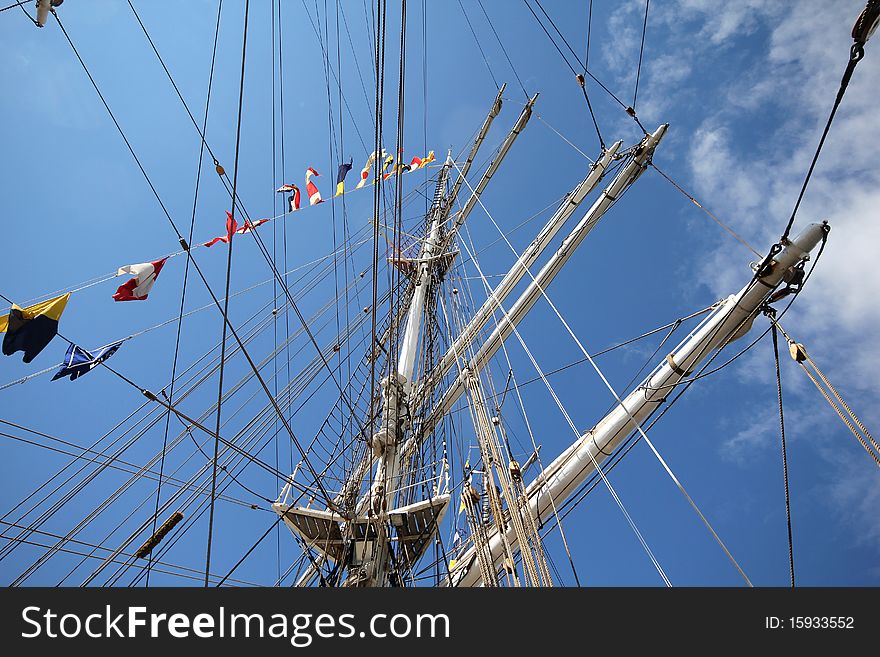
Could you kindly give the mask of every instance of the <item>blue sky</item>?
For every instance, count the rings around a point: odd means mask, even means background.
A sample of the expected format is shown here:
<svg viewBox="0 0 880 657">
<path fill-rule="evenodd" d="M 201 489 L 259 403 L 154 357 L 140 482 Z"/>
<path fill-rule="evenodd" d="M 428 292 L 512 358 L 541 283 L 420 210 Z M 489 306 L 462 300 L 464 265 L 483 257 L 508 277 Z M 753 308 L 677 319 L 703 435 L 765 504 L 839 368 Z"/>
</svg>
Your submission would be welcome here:
<svg viewBox="0 0 880 657">
<path fill-rule="evenodd" d="M 638 115 L 648 129 L 671 123 L 654 161 L 763 253 L 783 229 L 847 61 L 851 27 L 862 2 L 652 2 L 638 100 Z M 0 265 L 0 292 L 20 303 L 179 250 L 176 237 L 55 22 L 37 31 L 19 10 L 0 13 L 3 151 L 0 169 L 7 222 L 5 257 Z M 649 170 L 592 233 L 547 292 L 588 350 L 594 351 L 688 315 L 741 288 L 753 256 L 658 175 Z M 369 28 L 363 2 L 343 0 L 339 47 L 343 115 L 334 78 L 325 79 L 324 57 L 309 18 L 324 20 L 325 3 L 284 1 L 283 10 L 284 161 L 280 156 L 282 126 L 277 118 L 273 145 L 273 39 L 271 3 L 251 2 L 238 186 L 253 219 L 281 212 L 273 191 L 282 181 L 300 184 L 307 166 L 319 170 L 319 188 L 328 198 L 340 156 L 361 167 L 373 136 Z M 878 425 L 880 278 L 873 269 L 879 175 L 872 139 L 880 64 L 868 43 L 798 217 L 798 225 L 827 218 L 833 226 L 826 254 L 783 325 L 803 343 L 870 429 Z M 756 585 L 787 585 L 788 557 L 772 352 L 767 339 L 730 367 L 696 384 L 650 433 L 654 443 Z M 878 585 L 880 481 L 874 465 L 796 366 L 783 359 L 796 570 L 803 585 Z M 126 3 L 66 3 L 58 13 L 178 226 L 189 230 L 200 140 Z M 488 68 L 456 3 L 428 3 L 423 39 L 423 2 L 407 3 L 405 155 L 464 150 L 496 93 L 493 77 L 509 85 L 479 166 L 515 120 L 525 96 L 477 3 L 462 0 L 488 60 Z M 483 0 L 527 93 L 540 92 L 535 115 L 483 197 L 484 206 L 506 231 L 539 212 L 584 178 L 589 162 L 548 125 L 593 159 L 600 153 L 596 135 L 573 76 L 522 3 Z M 638 445 L 608 477 L 674 585 L 736 585 L 743 582 L 646 446 Z M 44 375 L 0 392 L 0 418 L 86 447 L 141 405 L 141 395 L 105 370 L 71 383 Z M 663 585 L 608 491 L 599 486 L 563 523 L 581 582 L 588 585 Z M 184 265 L 182 257 L 170 259 L 147 303 L 116 304 L 110 298 L 121 278 L 75 292 L 60 325 L 65 336 L 93 348 L 177 317 Z M 134 3 L 196 119 L 202 121 L 217 4 L 206 1 Z M 345 220 L 353 233 L 367 227 L 373 194 L 363 190 L 260 229 L 271 252 L 291 270 L 332 252 Z M 632 101 L 644 2 L 593 2 L 590 69 L 627 103 Z M 233 167 L 244 2 L 225 0 L 207 139 L 230 175 Z M 69 462 L 71 457 L 1 437 L 0 486 L 7 511 Z M 127 342 L 110 363 L 145 388 L 159 390 L 169 379 L 175 338 L 174 322 Z M 269 512 L 218 502 L 212 571 L 224 574 L 270 524 Z M 115 548 L 151 514 L 155 484 L 141 480 L 75 538 Z M 553 386 L 580 429 L 592 427 L 612 401 L 595 372 L 581 364 L 552 377 Z M 579 359 L 581 353 L 543 300 L 521 326 L 521 335 L 545 372 Z M 575 438 L 541 382 L 521 391 L 546 463 Z M 40 527 L 63 536 L 128 479 L 120 470 L 107 470 Z M 243 581 L 271 584 L 299 553 L 290 535 L 282 529 L 235 572 Z M 196 214 L 195 242 L 221 234 L 229 198 L 206 160 Z M 487 277 L 505 272 L 514 257 L 480 207 L 467 222 Z M 179 365 L 187 367 L 219 340 L 221 325 L 216 310 L 209 308 L 185 319 Z M 385 119 L 386 149 L 396 145 L 399 8 L 389 10 Z M 605 141 L 635 142 L 641 133 L 616 103 L 593 84 L 589 90 Z M 233 293 L 270 279 L 271 271 L 248 235 L 236 240 L 232 273 Z M 657 336 L 598 360 L 612 384 L 621 389 L 657 347 Z M 98 563 L 65 553 L 46 562 L 27 584 L 79 584 Z M 543 5 L 578 52 L 585 50 L 587 3 L 548 1 Z M 203 570 L 207 525 L 202 516 L 164 558 L 171 563 Z M 60 362 L 66 345 L 57 338 L 31 365 L 6 357 L 0 365 L 0 386 Z M 273 305 L 270 282 L 232 299 L 229 316 L 238 328 Z M 334 397 L 326 385 L 292 418 L 297 436 L 310 441 Z M 223 407 L 232 434 L 266 403 L 252 382 Z M 141 466 L 162 447 L 164 420 L 119 455 L 125 463 Z M 222 245 L 195 253 L 213 289 L 222 294 L 226 260 Z M 11 583 L 44 549 L 24 544 L 0 563 L 0 582 Z M 185 479 L 206 461 L 187 437 L 168 460 Z M 250 465 L 239 479 L 265 498 L 276 498 L 276 478 Z M 325 276 L 300 302 L 308 317 L 335 293 L 335 280 Z M 216 375 L 180 405 L 196 415 L 217 399 Z M 547 541 L 561 584 L 574 583 L 556 532 Z M 536 375 L 518 343 L 508 342 L 518 381 Z M 509 237 L 522 251 L 549 214 L 545 212 Z M 187 310 L 211 303 L 200 280 L 190 277 Z M 248 349 L 258 360 L 268 355 L 277 337 L 269 329 Z M 335 3 L 328 2 L 330 64 L 336 69 Z M 239 355 L 228 363 L 227 386 L 249 370 Z M 403 212 L 406 226 L 416 226 L 425 201 L 416 199 Z M 311 346 L 299 336 L 293 372 L 312 358 Z M 265 508 L 263 500 L 232 483 L 227 494 Z M 507 418 L 516 446 L 528 439 L 521 419 Z M 325 342 L 336 328 L 333 316 L 312 328 Z M 404 178 L 404 194 L 425 187 L 423 173 Z M 186 584 L 194 581 L 155 572 L 151 584 Z M 498 362 L 492 371 L 494 386 L 503 388 L 508 368 Z M 370 259 L 367 246 L 353 258 L 352 271 L 361 271 Z M 289 446 L 279 440 L 279 470 L 289 461 Z M 348 304 L 355 315 L 368 303 L 368 294 Z M 485 298 L 478 279 L 471 282 L 475 297 Z M 273 442 L 260 456 L 274 463 Z M 465 434 L 451 448 L 473 444 Z"/>
</svg>

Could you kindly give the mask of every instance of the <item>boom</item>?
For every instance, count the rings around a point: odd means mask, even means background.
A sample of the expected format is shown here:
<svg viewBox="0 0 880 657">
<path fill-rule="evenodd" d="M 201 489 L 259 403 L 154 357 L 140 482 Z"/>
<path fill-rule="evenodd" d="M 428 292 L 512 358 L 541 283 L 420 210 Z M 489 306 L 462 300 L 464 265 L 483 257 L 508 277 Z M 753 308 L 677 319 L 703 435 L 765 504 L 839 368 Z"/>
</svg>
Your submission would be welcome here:
<svg viewBox="0 0 880 657">
<path fill-rule="evenodd" d="M 830 230 L 827 224 L 810 224 L 798 237 L 783 248 L 764 270 L 755 275 L 743 289 L 720 302 L 714 311 L 635 389 L 610 412 L 551 463 L 527 488 L 528 502 L 533 514 L 541 523 L 551 518 L 553 505 L 559 505 L 568 499 L 605 458 L 633 431 L 661 405 L 673 387 L 684 379 L 714 350 L 723 348 L 732 341 L 747 333 L 756 314 L 778 286 L 792 274 L 797 266 L 809 258 L 809 254 Z M 472 586 L 481 584 L 479 569 L 472 568 L 477 553 L 473 547 L 462 556 L 447 583 L 456 586 Z M 497 531 L 491 535 L 487 547 L 497 567 L 502 545 L 501 537 Z M 515 542 L 515 536 L 508 532 L 507 540 Z"/>
</svg>

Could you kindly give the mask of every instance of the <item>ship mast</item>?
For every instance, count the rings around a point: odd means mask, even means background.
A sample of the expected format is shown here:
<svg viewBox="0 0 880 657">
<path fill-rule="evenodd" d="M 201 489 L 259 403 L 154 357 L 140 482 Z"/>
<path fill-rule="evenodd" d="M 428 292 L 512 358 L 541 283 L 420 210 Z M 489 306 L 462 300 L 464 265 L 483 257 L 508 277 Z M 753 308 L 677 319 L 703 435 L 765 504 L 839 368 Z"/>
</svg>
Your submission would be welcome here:
<svg viewBox="0 0 880 657">
<path fill-rule="evenodd" d="M 476 190 L 466 205 L 467 212 L 459 212 L 451 228 L 447 228 L 452 204 L 494 119 L 501 110 L 503 87 L 499 91 L 449 194 L 446 184 L 454 164 L 450 154 L 441 170 L 427 223 L 427 229 L 417 259 L 394 258 L 394 265 L 408 267 L 414 278 L 414 288 L 407 307 L 397 363 L 393 371 L 380 382 L 381 394 L 380 426 L 371 436 L 369 450 L 336 499 L 337 505 L 326 510 L 292 507 L 286 503 L 292 483 L 288 482 L 273 508 L 284 520 L 288 527 L 306 541 L 307 546 L 318 550 L 322 562 L 313 565 L 298 583 L 305 584 L 312 580 L 326 558 L 345 563 L 349 573 L 346 584 L 350 586 L 383 586 L 400 584 L 395 572 L 403 562 L 414 562 L 429 543 L 445 512 L 450 495 L 438 495 L 422 502 L 396 508 L 400 485 L 401 448 L 406 431 L 410 430 L 409 412 L 417 387 L 419 345 L 424 336 L 424 314 L 430 298 L 437 293 L 435 282 L 444 274 L 456 253 L 450 249 L 455 230 L 459 228 L 529 120 L 537 95 L 529 100 L 482 176 Z M 354 517 L 343 517 L 339 510 L 360 490 L 364 478 L 375 462 L 376 468 L 371 489 L 356 506 Z M 391 550 L 392 527 L 397 539 L 396 550 Z M 378 346 L 374 344 L 372 352 L 375 366 Z M 393 323 L 383 340 L 394 335 Z"/>
<path fill-rule="evenodd" d="M 654 133 L 647 136 L 635 150 L 635 156 L 615 177 L 543 267 L 500 320 L 493 331 L 471 359 L 462 366 L 458 376 L 446 390 L 437 406 L 404 448 L 405 455 L 411 453 L 452 408 L 464 391 L 467 378 L 485 367 L 517 325 L 529 312 L 545 290 L 614 201 L 643 173 L 668 127 L 663 123 Z M 445 354 L 422 393 L 426 395 L 428 386 L 436 386 L 464 355 L 475 338 L 490 320 L 495 310 L 503 308 L 503 302 L 527 273 L 556 233 L 579 206 L 589 191 L 601 180 L 604 169 L 610 159 L 602 157 L 584 182 L 577 187 L 511 269 Z M 619 142 L 611 147 L 619 148 Z"/>
<path fill-rule="evenodd" d="M 499 89 L 497 96 L 477 136 L 466 161 L 450 193 L 446 195 L 446 182 L 454 163 L 450 153 L 441 171 L 430 213 L 430 223 L 416 262 L 415 287 L 411 297 L 399 353 L 396 371 L 381 381 L 383 404 L 381 426 L 372 437 L 371 450 L 378 463 L 367 511 L 368 515 L 377 518 L 377 533 L 371 561 L 361 565 L 358 583 L 365 586 L 384 586 L 390 584 L 391 553 L 390 520 L 396 516 L 399 524 L 400 511 L 388 513 L 394 508 L 400 486 L 401 446 L 407 428 L 401 413 L 405 407 L 413 408 L 410 402 L 416 389 L 416 363 L 426 304 L 429 295 L 436 294 L 434 283 L 446 270 L 455 254 L 449 250 L 455 235 L 530 118 L 537 94 L 528 101 L 461 212 L 457 214 L 449 230 L 444 230 L 455 198 L 494 118 L 500 112 L 503 89 Z M 429 510 L 435 514 L 432 525 L 437 526 L 448 502 L 448 496 L 443 496 Z"/>
<path fill-rule="evenodd" d="M 385 520 L 388 510 L 394 508 L 399 478 L 400 460 L 398 450 L 404 430 L 402 411 L 414 390 L 419 340 L 422 329 L 426 299 L 433 290 L 434 275 L 432 271 L 438 262 L 437 258 L 441 244 L 441 224 L 447 210 L 446 184 L 452 161 L 450 152 L 440 174 L 430 214 L 430 224 L 416 263 L 415 286 L 409 305 L 396 370 L 381 380 L 383 408 L 380 428 L 373 434 L 370 446 L 378 465 L 370 496 L 368 515 L 378 518 L 376 543 L 371 567 L 362 568 L 364 575 L 361 583 L 366 586 L 381 586 L 387 583 L 389 572 L 390 527 Z"/>
</svg>

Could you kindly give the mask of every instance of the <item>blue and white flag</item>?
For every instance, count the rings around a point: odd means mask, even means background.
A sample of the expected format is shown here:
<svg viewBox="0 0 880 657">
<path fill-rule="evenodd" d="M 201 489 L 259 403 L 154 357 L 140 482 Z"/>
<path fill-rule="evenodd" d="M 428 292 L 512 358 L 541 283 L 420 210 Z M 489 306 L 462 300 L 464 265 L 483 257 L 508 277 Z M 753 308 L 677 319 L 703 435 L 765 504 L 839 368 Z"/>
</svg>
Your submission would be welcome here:
<svg viewBox="0 0 880 657">
<path fill-rule="evenodd" d="M 90 371 L 114 354 L 123 343 L 123 340 L 90 352 L 76 345 L 72 344 L 68 347 L 63 366 L 53 377 L 52 381 L 68 376 L 72 381 Z"/>
</svg>

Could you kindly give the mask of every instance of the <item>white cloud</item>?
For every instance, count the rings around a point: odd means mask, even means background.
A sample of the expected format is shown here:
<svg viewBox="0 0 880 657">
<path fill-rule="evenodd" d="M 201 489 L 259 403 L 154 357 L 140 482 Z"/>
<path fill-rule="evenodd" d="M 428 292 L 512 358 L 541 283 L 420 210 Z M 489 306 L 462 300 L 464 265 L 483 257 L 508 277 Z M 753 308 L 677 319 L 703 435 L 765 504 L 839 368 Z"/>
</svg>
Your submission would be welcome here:
<svg viewBox="0 0 880 657">
<path fill-rule="evenodd" d="M 716 202 L 721 213 L 762 248 L 774 240 L 791 211 L 837 91 L 851 41 L 844 29 L 830 30 L 829 26 L 849 26 L 860 7 L 842 3 L 798 2 L 783 19 L 771 24 L 764 75 L 749 76 L 756 93 L 745 102 L 716 108 L 693 137 L 689 157 L 697 192 Z M 799 214 L 795 231 L 810 221 L 827 219 L 832 227 L 828 245 L 812 281 L 784 323 L 806 345 L 832 380 L 838 382 L 865 421 L 875 420 L 880 384 L 880 321 L 880 277 L 874 265 L 880 238 L 880 172 L 871 135 L 876 131 L 876 89 L 880 80 L 880 67 L 871 52 L 856 71 L 818 163 Z M 876 512 L 880 489 L 875 469 L 865 469 L 865 455 L 839 445 L 819 450 L 830 466 L 826 475 L 829 501 L 851 528 L 857 540 L 880 548 L 880 526 Z M 764 135 L 760 145 L 731 137 L 739 124 L 755 120 L 763 112 L 785 112 L 785 127 L 776 134 Z M 791 419 L 812 415 L 828 423 L 838 421 L 809 382 L 795 397 Z M 704 278 L 718 294 L 729 289 L 730 280 L 716 273 L 737 266 L 741 255 L 725 247 L 716 251 Z M 760 440 L 761 429 L 769 426 L 765 417 L 730 440 L 726 447 L 729 454 Z M 808 430 L 818 444 L 823 438 Z"/>
<path fill-rule="evenodd" d="M 698 36 L 715 45 L 726 45 L 731 39 L 751 35 L 763 21 L 778 16 L 789 3 L 769 0 L 743 0 L 720 3 L 714 0 L 681 0 L 677 5 L 671 6 L 667 20 L 676 20 L 675 15 L 680 14 L 680 19 L 700 21 L 704 24 Z"/>
<path fill-rule="evenodd" d="M 836 457 L 837 463 L 836 471 L 838 475 L 828 487 L 826 492 L 834 510 L 841 512 L 841 519 L 851 527 L 858 537 L 859 544 L 880 548 L 880 515 L 876 512 L 880 504 L 880 484 L 873 464 L 868 465 L 861 459 Z"/>
<path fill-rule="evenodd" d="M 695 106 L 703 117 L 688 129 L 689 137 L 663 146 L 663 162 L 678 160 L 677 171 L 689 171 L 690 177 L 681 181 L 708 207 L 763 252 L 777 240 L 791 212 L 837 92 L 852 42 L 849 29 L 864 4 L 861 0 L 830 3 L 821 0 L 713 2 L 706 0 L 680 0 L 651 7 L 648 36 L 663 41 L 665 53 L 677 52 L 680 65 L 658 56 L 642 72 L 639 115 L 648 121 L 676 119 L 675 110 L 693 120 Z M 880 87 L 880 41 L 876 38 L 866 46 L 866 57 L 857 67 L 820 158 L 797 218 L 794 234 L 809 222 L 827 219 L 832 227 L 827 247 L 809 285 L 782 322 L 810 351 L 831 380 L 837 384 L 869 427 L 880 422 L 880 352 L 880 274 L 875 265 L 880 244 L 880 172 L 875 138 L 878 120 L 876 88 Z M 801 433 L 812 437 L 826 462 L 827 497 L 867 541 L 880 548 L 880 522 L 876 511 L 880 490 L 876 470 L 866 471 L 864 454 L 842 447 L 826 448 L 808 425 Z M 746 252 L 720 231 L 701 259 L 699 278 L 717 297 L 726 296 L 742 285 Z M 788 421 L 802 424 L 805 417 L 840 432 L 842 426 L 813 387 L 785 355 Z M 756 415 L 752 410 L 741 412 L 739 430 L 723 444 L 722 455 L 736 461 L 747 451 L 778 442 L 778 418 L 770 411 Z M 643 2 L 634 0 L 616 9 L 611 26 L 631 26 L 620 31 L 620 41 L 606 48 L 606 62 L 626 80 L 629 61 L 625 52 L 637 49 Z M 763 386 L 773 367 L 767 347 L 756 349 L 739 363 Z"/>
<path fill-rule="evenodd" d="M 722 442 L 721 452 L 724 457 L 741 465 L 747 465 L 749 458 L 754 456 L 755 450 L 765 448 L 774 441 L 778 440 L 779 428 L 779 421 L 776 412 L 768 408 L 753 415 L 750 421 Z"/>
</svg>

